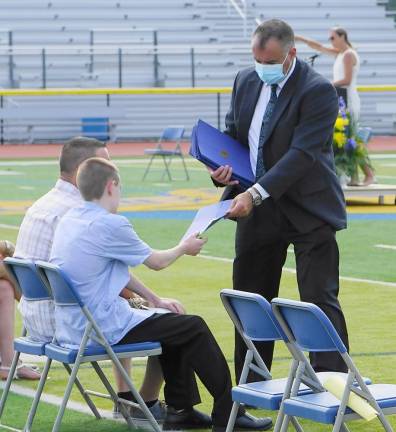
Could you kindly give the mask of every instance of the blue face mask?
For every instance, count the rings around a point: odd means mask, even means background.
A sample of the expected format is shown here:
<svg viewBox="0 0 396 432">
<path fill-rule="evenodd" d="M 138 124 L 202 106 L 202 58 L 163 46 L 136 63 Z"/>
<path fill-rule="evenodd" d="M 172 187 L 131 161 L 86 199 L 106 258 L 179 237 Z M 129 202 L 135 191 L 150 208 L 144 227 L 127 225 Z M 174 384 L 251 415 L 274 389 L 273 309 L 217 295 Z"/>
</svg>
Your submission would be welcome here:
<svg viewBox="0 0 396 432">
<path fill-rule="evenodd" d="M 283 71 L 283 66 L 286 59 L 288 55 L 287 54 L 284 60 L 281 64 L 262 64 L 255 61 L 255 70 L 259 77 L 265 84 L 269 85 L 276 84 L 280 82 L 284 79 L 286 75 Z"/>
</svg>

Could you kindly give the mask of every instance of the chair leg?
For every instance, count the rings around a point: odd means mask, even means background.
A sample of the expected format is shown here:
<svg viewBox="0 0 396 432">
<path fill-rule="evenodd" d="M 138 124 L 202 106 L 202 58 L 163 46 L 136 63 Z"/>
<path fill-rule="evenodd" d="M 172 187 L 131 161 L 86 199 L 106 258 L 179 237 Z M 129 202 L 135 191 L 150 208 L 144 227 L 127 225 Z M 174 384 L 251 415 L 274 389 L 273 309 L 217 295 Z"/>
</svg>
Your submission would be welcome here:
<svg viewBox="0 0 396 432">
<path fill-rule="evenodd" d="M 38 386 L 27 418 L 23 431 L 26 432 L 30 432 L 37 409 L 42 393 L 51 365 L 52 360 L 48 357 L 42 372 Z"/>
<path fill-rule="evenodd" d="M 189 180 L 190 178 L 187 168 L 184 157 L 182 154 L 180 155 L 184 169 L 186 176 L 186 180 Z"/>
<path fill-rule="evenodd" d="M 5 405 L 9 392 L 14 375 L 16 370 L 20 355 L 20 352 L 15 351 L 9 372 L 5 386 L 0 400 L 0 419 L 1 419 L 4 409 Z"/>
<path fill-rule="evenodd" d="M 240 405 L 238 402 L 233 402 L 232 410 L 231 411 L 227 425 L 226 430 L 226 432 L 232 432 L 234 428 L 235 423 L 238 411 L 238 409 Z"/>
<path fill-rule="evenodd" d="M 109 345 L 107 348 L 107 352 L 113 362 L 119 371 L 122 377 L 127 384 L 135 399 L 139 405 L 140 408 L 143 412 L 145 416 L 152 426 L 156 432 L 161 432 L 161 429 L 139 393 L 134 386 L 129 376 L 123 367 L 118 358 L 111 349 Z"/>
<path fill-rule="evenodd" d="M 111 397 L 114 403 L 116 404 L 118 400 L 118 396 L 105 375 L 97 362 L 91 362 L 91 364 L 100 379 Z M 133 422 L 129 414 L 129 411 L 125 408 L 123 404 L 121 404 L 120 407 L 121 413 L 126 421 L 129 427 L 133 428 L 134 426 Z"/>
<path fill-rule="evenodd" d="M 148 166 L 147 166 L 143 176 L 142 181 L 144 181 L 149 171 L 153 161 L 154 157 L 154 155 L 152 155 L 149 162 Z"/>
<path fill-rule="evenodd" d="M 163 161 L 165 166 L 165 170 L 167 174 L 170 181 L 172 181 L 172 179 L 170 171 L 168 166 L 168 162 L 166 160 L 166 156 L 161 156 L 163 157 Z"/>
<path fill-rule="evenodd" d="M 92 326 L 88 325 L 84 332 L 79 349 L 77 354 L 75 363 L 74 364 L 66 387 L 63 399 L 58 412 L 55 422 L 53 426 L 52 432 L 57 432 L 59 431 L 62 420 L 66 407 L 68 401 L 81 363 L 82 356 L 84 352 L 91 332 Z"/>
<path fill-rule="evenodd" d="M 75 384 L 88 406 L 91 410 L 94 415 L 97 419 L 101 419 L 102 418 L 90 396 L 85 392 L 85 390 L 77 376 L 76 375 Z M 64 366 L 70 377 L 72 371 L 69 365 L 65 363 L 63 363 Z"/>
</svg>

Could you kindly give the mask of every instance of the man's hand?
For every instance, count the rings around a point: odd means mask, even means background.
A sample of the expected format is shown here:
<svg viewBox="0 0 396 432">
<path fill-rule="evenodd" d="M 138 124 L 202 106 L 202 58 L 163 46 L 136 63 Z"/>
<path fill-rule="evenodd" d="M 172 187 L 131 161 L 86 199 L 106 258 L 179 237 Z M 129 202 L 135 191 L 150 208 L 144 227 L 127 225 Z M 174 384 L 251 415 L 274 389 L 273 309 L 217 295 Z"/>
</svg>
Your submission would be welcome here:
<svg viewBox="0 0 396 432">
<path fill-rule="evenodd" d="M 212 178 L 212 179 L 221 184 L 226 185 L 235 185 L 239 183 L 238 180 L 231 180 L 232 172 L 232 167 L 225 165 L 226 166 L 221 166 L 215 170 L 214 171 L 209 168 L 208 169 Z"/>
<path fill-rule="evenodd" d="M 229 211 L 225 217 L 232 218 L 237 218 L 244 217 L 249 215 L 253 208 L 252 195 L 248 192 L 243 192 L 235 197 L 232 203 Z"/>
<path fill-rule="evenodd" d="M 168 309 L 168 310 L 177 314 L 185 314 L 186 312 L 184 307 L 178 300 L 167 298 L 161 298 L 156 302 L 155 302 L 154 306 L 160 308 Z"/>
</svg>

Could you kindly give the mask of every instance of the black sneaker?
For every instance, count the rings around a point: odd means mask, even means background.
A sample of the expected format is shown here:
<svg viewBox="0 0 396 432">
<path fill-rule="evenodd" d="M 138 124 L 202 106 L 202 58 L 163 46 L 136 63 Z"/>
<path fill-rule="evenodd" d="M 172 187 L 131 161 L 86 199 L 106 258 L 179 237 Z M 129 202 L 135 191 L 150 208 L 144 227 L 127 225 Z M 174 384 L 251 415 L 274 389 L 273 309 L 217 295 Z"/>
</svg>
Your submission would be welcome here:
<svg viewBox="0 0 396 432">
<path fill-rule="evenodd" d="M 180 410 L 176 410 L 172 407 L 168 406 L 167 411 L 163 425 L 163 430 L 172 430 L 195 429 L 204 429 L 212 427 L 212 420 L 210 416 L 192 408 Z"/>
<path fill-rule="evenodd" d="M 269 430 L 272 426 L 272 419 L 268 417 L 260 418 L 255 417 L 248 413 L 244 413 L 236 418 L 235 424 L 234 426 L 234 430 L 251 430 L 264 431 Z M 226 430 L 226 426 L 219 426 L 213 425 L 212 432 L 223 432 Z"/>
<path fill-rule="evenodd" d="M 148 408 L 151 413 L 156 420 L 160 422 L 164 420 L 166 413 L 166 406 L 162 401 L 158 400 L 154 405 Z M 134 419 L 141 419 L 145 420 L 146 417 L 140 407 L 136 406 L 128 406 L 127 408 L 130 416 Z M 120 401 L 114 407 L 113 414 L 113 418 L 123 418 L 123 417 L 120 411 Z"/>
</svg>

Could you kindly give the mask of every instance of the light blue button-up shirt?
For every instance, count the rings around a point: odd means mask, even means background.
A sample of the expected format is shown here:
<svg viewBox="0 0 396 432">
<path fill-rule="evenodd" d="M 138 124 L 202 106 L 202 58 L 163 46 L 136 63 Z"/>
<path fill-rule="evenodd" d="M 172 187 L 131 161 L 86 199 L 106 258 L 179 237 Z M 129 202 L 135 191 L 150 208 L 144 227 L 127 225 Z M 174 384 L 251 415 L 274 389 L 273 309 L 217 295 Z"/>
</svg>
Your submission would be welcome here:
<svg viewBox="0 0 396 432">
<path fill-rule="evenodd" d="M 103 208 L 92 202 L 84 202 L 84 204 L 71 210 L 61 219 L 55 232 L 50 261 L 58 266 L 68 274 L 82 300 L 88 308 L 110 344 L 116 344 L 134 327 L 153 314 L 153 311 L 147 310 L 132 309 L 126 300 L 119 296 L 120 292 L 127 284 L 130 278 L 128 266 L 136 266 L 144 262 L 152 252 L 151 248 L 139 238 L 126 218 L 120 215 L 112 214 Z M 86 320 L 80 308 L 73 306 L 56 306 L 55 312 L 56 328 L 56 338 L 59 344 L 66 347 L 75 348 L 79 346 L 86 324 Z M 95 341 L 90 341 L 89 345 L 95 345 Z"/>
</svg>

